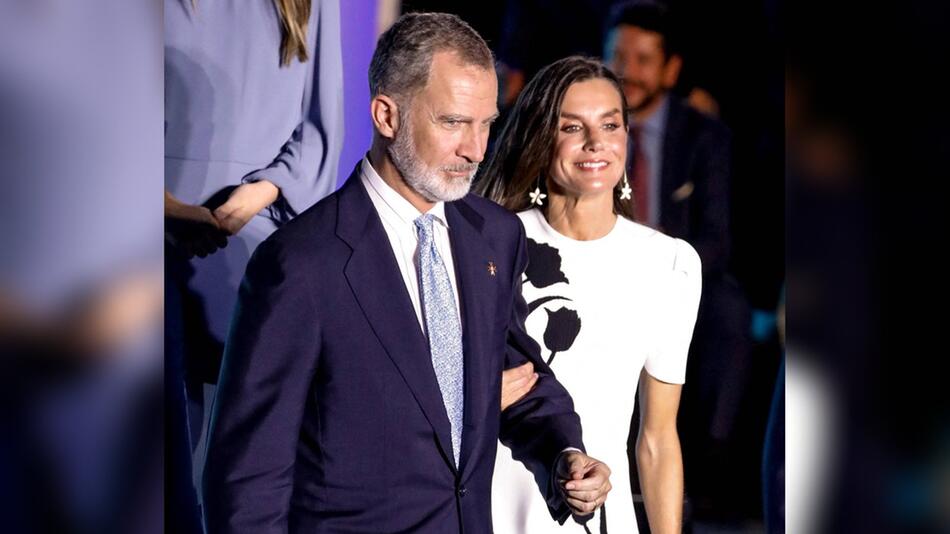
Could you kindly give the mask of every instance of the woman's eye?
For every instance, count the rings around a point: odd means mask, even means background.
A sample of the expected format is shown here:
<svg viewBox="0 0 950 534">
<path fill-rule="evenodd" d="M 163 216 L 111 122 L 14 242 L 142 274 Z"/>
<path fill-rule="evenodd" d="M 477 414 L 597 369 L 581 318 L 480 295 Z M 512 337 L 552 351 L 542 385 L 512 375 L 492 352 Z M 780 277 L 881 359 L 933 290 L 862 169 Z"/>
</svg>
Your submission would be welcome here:
<svg viewBox="0 0 950 534">
<path fill-rule="evenodd" d="M 620 126 L 620 125 L 616 123 L 608 123 L 604 125 L 604 128 L 608 130 L 609 131 L 613 131 L 621 127 Z"/>
<path fill-rule="evenodd" d="M 572 133 L 576 132 L 580 130 L 580 126 L 576 125 L 565 125 L 561 130 L 566 133 Z"/>
</svg>

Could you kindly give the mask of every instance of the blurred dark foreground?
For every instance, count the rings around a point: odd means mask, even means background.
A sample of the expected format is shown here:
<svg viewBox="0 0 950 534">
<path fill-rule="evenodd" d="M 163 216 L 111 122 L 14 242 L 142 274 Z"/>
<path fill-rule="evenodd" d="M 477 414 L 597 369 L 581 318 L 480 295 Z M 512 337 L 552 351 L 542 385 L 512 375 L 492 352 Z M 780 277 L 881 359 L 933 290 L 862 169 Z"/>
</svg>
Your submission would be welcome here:
<svg viewBox="0 0 950 534">
<path fill-rule="evenodd" d="M 0 276 L 0 531 L 13 533 L 46 532 L 69 533 L 156 532 L 163 531 L 162 290 L 162 50 L 161 3 L 148 1 L 0 1 Z"/>
</svg>

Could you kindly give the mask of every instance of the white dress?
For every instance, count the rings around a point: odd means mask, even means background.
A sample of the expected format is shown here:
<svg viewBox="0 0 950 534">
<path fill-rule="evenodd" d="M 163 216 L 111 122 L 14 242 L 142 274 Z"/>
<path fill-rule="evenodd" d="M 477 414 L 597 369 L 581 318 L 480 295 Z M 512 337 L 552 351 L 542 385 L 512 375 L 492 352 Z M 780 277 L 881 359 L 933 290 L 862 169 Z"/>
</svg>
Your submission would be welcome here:
<svg viewBox="0 0 950 534">
<path fill-rule="evenodd" d="M 627 443 L 638 380 L 642 369 L 663 382 L 680 384 L 684 382 L 688 349 L 696 317 L 701 287 L 701 266 L 699 256 L 688 243 L 620 217 L 608 235 L 593 241 L 577 241 L 561 235 L 548 224 L 539 210 L 533 208 L 519 214 L 527 233 L 529 262 L 522 291 L 530 309 L 526 324 L 528 333 L 540 344 L 542 356 L 572 396 L 583 427 L 584 444 L 589 454 L 610 466 L 612 489 L 606 501 L 603 519 L 600 511 L 586 524 L 590 532 L 637 533 L 637 528 L 628 473 Z M 513 460 L 509 449 L 499 444 L 493 484 L 492 499 L 494 531 L 498 534 L 585 533 L 585 528 L 569 518 L 563 526 L 554 521 L 530 472 L 519 462 Z"/>
</svg>

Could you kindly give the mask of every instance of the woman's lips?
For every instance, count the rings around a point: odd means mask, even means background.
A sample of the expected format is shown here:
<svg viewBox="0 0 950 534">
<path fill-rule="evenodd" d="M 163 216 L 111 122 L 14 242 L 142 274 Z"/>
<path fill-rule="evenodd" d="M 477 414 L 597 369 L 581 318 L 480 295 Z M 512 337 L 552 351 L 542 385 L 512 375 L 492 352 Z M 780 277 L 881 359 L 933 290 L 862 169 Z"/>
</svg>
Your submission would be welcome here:
<svg viewBox="0 0 950 534">
<path fill-rule="evenodd" d="M 586 160 L 588 161 L 577 162 L 573 165 L 578 168 L 585 171 L 597 171 L 605 169 L 609 164 L 607 161 L 601 160 Z"/>
</svg>

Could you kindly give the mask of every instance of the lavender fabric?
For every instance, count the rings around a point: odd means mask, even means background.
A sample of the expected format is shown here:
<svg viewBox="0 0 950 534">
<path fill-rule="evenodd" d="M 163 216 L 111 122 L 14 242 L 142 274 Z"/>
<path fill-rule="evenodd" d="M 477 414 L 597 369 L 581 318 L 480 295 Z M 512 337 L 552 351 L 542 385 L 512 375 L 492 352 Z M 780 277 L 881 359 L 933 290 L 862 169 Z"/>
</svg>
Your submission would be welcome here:
<svg viewBox="0 0 950 534">
<path fill-rule="evenodd" d="M 203 297 L 210 331 L 219 341 L 225 337 L 239 282 L 251 252 L 283 221 L 302 211 L 335 189 L 338 161 L 343 141 L 343 84 L 338 0 L 315 0 L 307 32 L 310 60 L 304 63 L 295 60 L 288 66 L 280 67 L 281 28 L 272 0 L 165 0 L 165 188 L 184 202 L 202 204 L 227 195 L 229 187 L 266 178 L 280 188 L 282 199 L 256 217 L 230 241 L 227 248 L 206 259 L 192 262 L 196 270 L 190 286 Z"/>
</svg>

